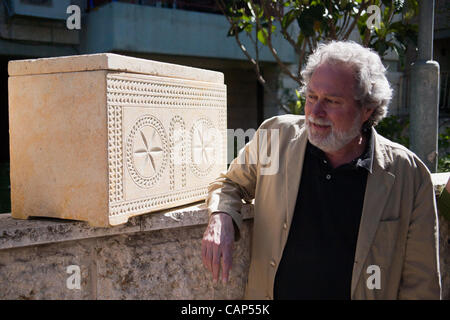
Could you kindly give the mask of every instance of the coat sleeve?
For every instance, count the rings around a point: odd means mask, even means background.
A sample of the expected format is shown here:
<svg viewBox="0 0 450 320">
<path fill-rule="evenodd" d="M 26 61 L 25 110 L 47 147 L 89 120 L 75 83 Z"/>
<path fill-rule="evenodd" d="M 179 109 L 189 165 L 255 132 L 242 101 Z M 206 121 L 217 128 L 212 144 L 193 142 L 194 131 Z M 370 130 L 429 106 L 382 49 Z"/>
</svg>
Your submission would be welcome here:
<svg viewBox="0 0 450 320">
<path fill-rule="evenodd" d="M 259 141 L 260 131 L 268 129 L 271 118 L 270 119 L 263 122 L 250 141 L 239 151 L 238 155 L 231 163 L 227 171 L 220 174 L 208 187 L 208 195 L 206 201 L 209 215 L 219 211 L 229 214 L 232 218 L 236 228 L 236 233 L 235 240 L 240 239 L 240 231 L 242 224 L 241 208 L 244 201 L 251 202 L 255 197 L 255 191 L 258 179 L 259 165 Z"/>
<path fill-rule="evenodd" d="M 439 229 L 434 190 L 430 174 L 422 162 L 418 160 L 418 167 L 416 170 L 416 178 L 419 178 L 421 182 L 415 195 L 413 210 L 411 216 L 407 238 L 405 257 L 404 262 L 398 297 L 400 299 L 432 299 L 437 300 L 441 299 L 441 281 L 439 263 Z"/>
</svg>

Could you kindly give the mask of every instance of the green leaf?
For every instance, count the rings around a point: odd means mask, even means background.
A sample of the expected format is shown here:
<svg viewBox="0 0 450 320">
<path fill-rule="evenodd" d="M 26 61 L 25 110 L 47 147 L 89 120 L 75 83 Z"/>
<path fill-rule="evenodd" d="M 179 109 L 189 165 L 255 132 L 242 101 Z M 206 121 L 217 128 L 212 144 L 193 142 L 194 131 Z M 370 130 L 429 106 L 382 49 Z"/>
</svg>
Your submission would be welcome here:
<svg viewBox="0 0 450 320">
<path fill-rule="evenodd" d="M 254 21 L 254 18 L 245 14 L 243 14 L 240 18 L 245 22 L 249 22 L 249 23 Z"/>
<path fill-rule="evenodd" d="M 317 5 L 308 7 L 301 12 L 297 19 L 299 27 L 305 36 L 313 36 L 315 32 L 314 31 L 314 21 L 322 22 L 324 19 L 323 14 L 324 16 L 325 9 L 323 5 Z"/>
<path fill-rule="evenodd" d="M 244 28 L 244 29 L 247 33 L 251 33 L 253 29 L 253 25 L 251 24 L 247 24 Z"/>
<path fill-rule="evenodd" d="M 281 20 L 281 25 L 283 29 L 287 29 L 289 27 L 296 17 L 297 12 L 295 11 L 297 10 L 291 10 L 285 14 Z"/>
<path fill-rule="evenodd" d="M 260 42 L 265 45 L 267 45 L 268 32 L 266 28 L 262 28 L 258 30 L 257 37 Z"/>
</svg>

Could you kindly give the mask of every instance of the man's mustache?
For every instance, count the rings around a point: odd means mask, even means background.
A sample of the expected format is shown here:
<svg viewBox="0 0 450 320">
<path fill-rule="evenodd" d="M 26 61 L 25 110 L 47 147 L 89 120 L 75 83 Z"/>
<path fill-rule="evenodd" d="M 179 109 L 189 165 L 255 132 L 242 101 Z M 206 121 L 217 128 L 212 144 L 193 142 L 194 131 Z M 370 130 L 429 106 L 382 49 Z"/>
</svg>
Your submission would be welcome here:
<svg viewBox="0 0 450 320">
<path fill-rule="evenodd" d="M 331 121 L 326 120 L 318 118 L 316 119 L 311 116 L 308 116 L 306 121 L 317 125 L 326 126 L 332 126 L 332 125 Z"/>
</svg>

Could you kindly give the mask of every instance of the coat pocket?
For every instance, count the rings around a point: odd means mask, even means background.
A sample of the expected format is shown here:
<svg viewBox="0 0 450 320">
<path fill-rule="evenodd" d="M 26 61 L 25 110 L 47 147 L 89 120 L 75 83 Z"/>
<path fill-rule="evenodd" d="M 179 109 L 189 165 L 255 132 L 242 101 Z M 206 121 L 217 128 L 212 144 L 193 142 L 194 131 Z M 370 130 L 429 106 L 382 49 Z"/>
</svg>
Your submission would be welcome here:
<svg viewBox="0 0 450 320">
<path fill-rule="evenodd" d="M 395 263 L 396 255 L 396 251 L 400 225 L 400 219 L 396 219 L 392 220 L 384 220 L 380 221 L 377 227 L 374 240 L 371 247 L 368 260 L 366 263 L 366 268 L 370 265 L 376 266 L 379 271 L 380 290 L 370 290 L 366 288 L 368 296 L 378 297 L 384 299 L 384 298 L 392 285 L 392 268 Z M 373 274 L 367 269 L 365 277 L 365 280 L 370 282 L 369 277 Z"/>
<path fill-rule="evenodd" d="M 375 261 L 379 261 L 384 267 L 388 267 L 391 263 L 398 239 L 398 235 L 400 223 L 400 219 L 396 219 L 392 220 L 383 220 L 379 222 L 373 243 L 372 247 L 372 251 L 373 257 Z"/>
</svg>

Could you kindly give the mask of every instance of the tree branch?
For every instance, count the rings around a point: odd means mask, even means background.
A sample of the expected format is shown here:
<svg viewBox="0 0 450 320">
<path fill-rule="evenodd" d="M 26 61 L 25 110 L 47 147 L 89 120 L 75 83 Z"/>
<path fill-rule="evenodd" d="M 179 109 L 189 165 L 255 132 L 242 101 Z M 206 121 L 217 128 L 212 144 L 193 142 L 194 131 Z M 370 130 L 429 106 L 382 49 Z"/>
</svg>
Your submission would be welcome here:
<svg viewBox="0 0 450 320">
<path fill-rule="evenodd" d="M 306 52 L 306 40 L 305 38 L 302 44 L 301 50 L 301 54 L 299 55 L 298 66 L 298 70 L 297 75 L 298 73 L 298 78 L 301 79 L 301 69 L 303 64 L 303 60 Z"/>
<path fill-rule="evenodd" d="M 272 45 L 271 38 L 272 30 L 271 32 L 272 23 L 269 17 L 268 21 L 267 36 L 263 33 L 263 36 L 267 42 L 267 45 L 270 51 L 283 72 L 292 79 L 298 83 L 301 84 L 301 83 L 300 79 L 293 74 L 281 60 Z M 262 30 L 262 28 L 259 17 L 258 18 L 258 14 L 256 11 L 255 16 L 258 28 Z M 255 7 L 253 1 L 250 0 L 250 4 L 252 8 L 252 9 L 255 13 Z"/>
<path fill-rule="evenodd" d="M 311 52 L 314 50 L 314 46 L 313 46 L 311 41 L 311 37 L 308 37 L 307 39 L 309 48 Z"/>
<path fill-rule="evenodd" d="M 328 25 L 330 29 L 330 37 L 327 37 L 335 40 L 336 40 L 336 26 L 332 19 L 328 20 Z M 329 4 L 328 9 L 330 15 L 332 11 L 332 5 L 331 1 L 327 4 Z"/>
<path fill-rule="evenodd" d="M 284 28 L 282 24 L 282 16 L 283 16 L 281 11 L 279 11 L 280 9 L 275 11 L 276 13 L 275 17 L 276 17 L 278 22 L 280 23 L 281 31 L 285 38 L 293 47 L 296 53 L 300 56 L 301 52 L 298 47 L 298 45 L 291 36 L 287 30 L 287 29 Z"/>
<path fill-rule="evenodd" d="M 345 30 L 347 28 L 348 24 L 349 20 L 350 21 L 348 12 L 346 11 L 345 10 L 344 17 L 344 23 L 343 21 L 341 29 L 337 32 L 337 38 L 339 38 Z"/>
<path fill-rule="evenodd" d="M 361 4 L 360 8 L 356 17 L 353 21 L 349 28 L 345 34 L 343 38 L 343 40 L 348 40 L 348 38 L 356 25 L 358 20 L 360 17 L 362 12 L 367 8 L 370 3 L 371 2 L 367 2 L 364 0 L 363 1 Z"/>
<path fill-rule="evenodd" d="M 225 12 L 225 5 L 222 0 L 216 0 L 220 8 L 224 15 L 227 19 L 234 31 L 235 39 L 239 47 L 246 57 L 251 63 L 254 67 L 257 75 L 257 80 L 260 82 L 264 89 L 269 95 L 279 106 L 283 110 L 287 113 L 292 113 L 290 109 L 283 104 L 276 94 L 268 85 L 266 81 L 263 77 L 260 70 L 259 61 L 258 62 L 253 59 L 245 47 L 240 40 L 236 24 L 232 20 Z M 252 40 L 257 46 L 257 41 L 253 41 L 253 38 Z"/>
</svg>

